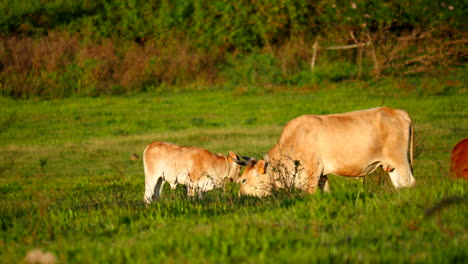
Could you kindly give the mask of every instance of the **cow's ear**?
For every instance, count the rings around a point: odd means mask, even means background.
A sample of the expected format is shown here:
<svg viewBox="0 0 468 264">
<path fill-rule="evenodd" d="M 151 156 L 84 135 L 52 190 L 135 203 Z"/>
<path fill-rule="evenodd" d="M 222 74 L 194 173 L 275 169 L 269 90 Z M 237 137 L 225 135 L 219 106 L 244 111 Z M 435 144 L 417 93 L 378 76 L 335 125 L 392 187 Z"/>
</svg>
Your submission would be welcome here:
<svg viewBox="0 0 468 264">
<path fill-rule="evenodd" d="M 258 166 L 258 173 L 261 174 L 261 175 L 266 173 L 267 165 L 268 167 L 268 162 L 264 161 L 265 160 L 261 160 L 257 162 Z"/>
</svg>

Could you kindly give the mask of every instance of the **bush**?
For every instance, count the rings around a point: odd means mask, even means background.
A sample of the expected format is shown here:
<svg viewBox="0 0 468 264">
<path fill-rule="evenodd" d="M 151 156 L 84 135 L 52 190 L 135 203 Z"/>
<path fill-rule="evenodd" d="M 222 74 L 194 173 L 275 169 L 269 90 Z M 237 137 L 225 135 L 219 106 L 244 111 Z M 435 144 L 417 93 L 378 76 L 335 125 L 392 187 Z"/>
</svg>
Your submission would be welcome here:
<svg viewBox="0 0 468 264">
<path fill-rule="evenodd" d="M 401 0 L 393 1 L 372 0 L 340 1 L 331 4 L 327 1 L 310 2 L 294 1 L 279 2 L 270 0 L 250 1 L 163 0 L 97 1 L 80 0 L 74 1 L 47 1 L 7 0 L 0 3 L 0 94 L 18 98 L 31 96 L 50 97 L 130 93 L 169 87 L 180 89 L 200 84 L 207 85 L 227 83 L 232 87 L 246 86 L 250 89 L 255 86 L 298 85 L 313 85 L 327 81 L 336 82 L 371 74 L 376 77 L 429 74 L 442 75 L 454 68 L 466 64 L 467 55 L 465 21 L 467 14 L 463 1 L 455 0 L 448 3 L 424 0 L 410 2 Z M 354 64 L 360 64 L 355 50 L 335 51 L 321 54 L 315 71 L 310 73 L 311 50 L 316 40 L 323 46 L 330 46 L 367 43 L 362 60 L 363 70 L 359 75 Z"/>
<path fill-rule="evenodd" d="M 269 54 L 253 52 L 248 54 L 237 56 L 228 56 L 226 59 L 226 64 L 221 74 L 227 79 L 230 85 L 235 86 L 246 86 L 251 87 L 257 85 L 265 86 L 268 85 L 277 85 L 282 83 L 284 79 L 283 75 L 279 67 L 277 59 L 273 55 Z"/>
</svg>

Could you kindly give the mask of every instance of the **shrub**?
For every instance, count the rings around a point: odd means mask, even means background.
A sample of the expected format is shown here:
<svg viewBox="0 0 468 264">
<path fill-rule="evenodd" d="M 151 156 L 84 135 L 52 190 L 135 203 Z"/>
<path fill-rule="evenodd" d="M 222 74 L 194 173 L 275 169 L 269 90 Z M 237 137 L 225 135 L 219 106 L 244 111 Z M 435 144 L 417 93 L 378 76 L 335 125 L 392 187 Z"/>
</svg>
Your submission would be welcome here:
<svg viewBox="0 0 468 264">
<path fill-rule="evenodd" d="M 425 0 L 411 2 L 400 0 L 390 2 L 378 0 L 367 1 L 361 0 L 328 2 L 281 1 L 263 0 L 257 1 L 151 0 L 109 1 L 67 0 L 47 1 L 7 0 L 0 2 L 0 94 L 18 98 L 31 96 L 56 97 L 75 95 L 91 95 L 138 92 L 176 86 L 181 90 L 198 84 L 211 85 L 226 81 L 231 87 L 248 86 L 247 91 L 255 86 L 298 85 L 314 85 L 327 81 L 337 82 L 373 74 L 374 77 L 430 74 L 441 75 L 466 63 L 466 9 L 463 1 L 455 0 L 448 3 Z M 330 46 L 366 43 L 362 60 L 358 58 L 356 50 L 321 52 L 316 71 L 310 72 L 310 60 L 314 41 L 319 41 L 321 46 Z M 362 70 L 355 71 L 362 65 Z"/>
<path fill-rule="evenodd" d="M 228 55 L 222 74 L 232 86 L 246 86 L 251 87 L 255 85 L 276 85 L 283 82 L 283 75 L 279 67 L 277 59 L 273 55 L 269 54 L 253 52 L 245 55 L 233 56 Z"/>
</svg>

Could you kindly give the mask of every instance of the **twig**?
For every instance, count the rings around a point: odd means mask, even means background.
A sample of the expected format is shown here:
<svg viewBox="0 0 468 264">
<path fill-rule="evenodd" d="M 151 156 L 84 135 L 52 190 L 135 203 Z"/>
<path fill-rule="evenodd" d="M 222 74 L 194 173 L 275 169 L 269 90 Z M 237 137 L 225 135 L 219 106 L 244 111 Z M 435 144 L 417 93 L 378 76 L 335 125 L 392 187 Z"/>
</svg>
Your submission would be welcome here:
<svg viewBox="0 0 468 264">
<path fill-rule="evenodd" d="M 368 42 L 370 43 L 369 45 L 372 59 L 374 63 L 374 72 L 376 76 L 376 78 L 379 78 L 381 70 L 380 67 L 375 50 L 375 48 L 373 44 L 372 43 L 372 39 L 369 32 L 367 32 Z"/>
<path fill-rule="evenodd" d="M 311 71 L 313 71 L 315 67 L 316 55 L 318 46 L 318 42 L 316 40 L 313 46 L 313 55 L 311 61 Z"/>
<path fill-rule="evenodd" d="M 330 50 L 336 50 L 349 49 L 360 48 L 368 46 L 372 45 L 371 44 L 370 42 L 366 42 L 364 43 L 360 43 L 348 45 L 335 46 L 327 47 L 323 47 L 323 49 Z"/>
</svg>

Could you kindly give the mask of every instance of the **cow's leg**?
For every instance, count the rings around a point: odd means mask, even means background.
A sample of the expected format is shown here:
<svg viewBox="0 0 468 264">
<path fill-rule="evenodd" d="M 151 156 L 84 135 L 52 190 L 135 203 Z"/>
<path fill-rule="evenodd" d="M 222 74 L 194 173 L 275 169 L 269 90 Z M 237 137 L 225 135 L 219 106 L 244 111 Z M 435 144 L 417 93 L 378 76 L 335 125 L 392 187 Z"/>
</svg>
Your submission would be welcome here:
<svg viewBox="0 0 468 264">
<path fill-rule="evenodd" d="M 323 169 L 323 167 L 319 161 L 316 157 L 315 157 L 305 162 L 304 163 L 304 167 L 305 171 L 307 174 L 307 189 L 308 193 L 312 194 L 316 191 L 319 186 L 319 183 L 320 179 L 325 175 L 322 175 Z M 325 180 L 324 185 L 324 189 L 327 184 L 327 180 Z"/>
<path fill-rule="evenodd" d="M 150 204 L 153 200 L 158 200 L 161 194 L 164 181 L 163 177 L 155 177 L 154 179 L 148 180 L 148 178 L 145 184 L 145 190 L 144 201 L 146 204 Z"/>
<path fill-rule="evenodd" d="M 313 173 L 315 174 L 309 174 L 307 183 L 307 187 L 308 193 L 312 194 L 315 193 L 319 184 L 319 182 L 321 175 L 319 174 Z"/>
<path fill-rule="evenodd" d="M 327 176 L 326 175 L 322 175 L 319 180 L 319 181 L 318 185 L 320 189 L 326 192 L 330 192 L 329 181 Z"/>
</svg>

